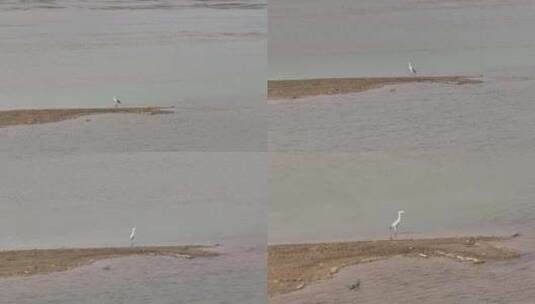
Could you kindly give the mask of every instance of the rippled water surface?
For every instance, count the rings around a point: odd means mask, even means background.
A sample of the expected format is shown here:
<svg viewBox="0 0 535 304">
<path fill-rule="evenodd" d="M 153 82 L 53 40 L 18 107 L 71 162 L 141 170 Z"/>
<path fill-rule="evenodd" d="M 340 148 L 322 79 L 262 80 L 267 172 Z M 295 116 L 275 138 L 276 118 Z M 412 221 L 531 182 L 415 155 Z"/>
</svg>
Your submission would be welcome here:
<svg viewBox="0 0 535 304">
<path fill-rule="evenodd" d="M 302 98 L 293 102 L 287 101 L 272 101 L 269 107 L 270 119 L 269 130 L 271 151 L 342 151 L 353 152 L 400 151 L 439 152 L 447 150 L 464 150 L 479 151 L 501 149 L 530 149 L 535 147 L 535 136 L 532 131 L 535 126 L 535 103 L 530 99 L 535 93 L 534 67 L 531 71 L 523 70 L 512 70 L 505 74 L 494 74 L 484 77 L 484 84 L 466 85 L 410 84 L 386 87 L 355 94 L 336 96 L 323 96 Z"/>
<path fill-rule="evenodd" d="M 254 249 L 240 248 L 216 258 L 202 258 L 187 260 L 170 257 L 130 257 L 98 261 L 91 265 L 78 268 L 71 271 L 23 278 L 14 278 L 3 280 L 0 285 L 0 294 L 2 294 L 2 303 L 107 303 L 176 303 L 180 304 L 199 303 L 266 303 L 265 286 L 264 247 Z"/>
<path fill-rule="evenodd" d="M 299 291 L 272 299 L 271 304 L 286 303 L 323 303 L 327 304 L 340 303 L 413 303 L 417 300 L 426 303 L 506 303 L 525 304 L 532 303 L 535 296 L 535 292 L 532 287 L 535 281 L 533 274 L 534 255 L 527 255 L 515 261 L 498 262 L 475 266 L 470 264 L 464 264 L 446 259 L 423 259 L 396 257 L 390 259 L 346 268 L 336 275 L 334 279 L 319 283 Z M 354 283 L 358 279 L 362 280 L 358 291 L 349 290 L 348 286 Z"/>
<path fill-rule="evenodd" d="M 94 265 L 66 272 L 25 278 L 0 279 L 0 291 L 3 303 L 175 303 L 248 303 L 265 301 L 265 256 L 266 228 L 264 208 L 265 156 L 260 153 L 184 152 L 145 152 L 103 153 L 90 152 L 65 155 L 60 153 L 52 155 L 24 155 L 17 157 L 4 154 L 0 160 L 4 172 L 1 176 L 0 212 L 1 248 L 44 248 L 110 246 L 129 246 L 128 236 L 130 227 L 137 226 L 136 245 L 221 244 L 224 255 L 220 257 L 180 261 L 174 258 L 130 258 L 99 262 Z M 113 270 L 108 272 L 101 269 L 108 262 Z"/>
<path fill-rule="evenodd" d="M 300 78 L 344 76 L 390 76 L 408 75 L 407 61 L 411 60 L 420 74 L 463 74 L 478 75 L 503 69 L 533 67 L 535 43 L 526 38 L 532 31 L 535 15 L 535 2 L 528 0 L 514 0 L 510 1 L 406 0 L 395 1 L 383 0 L 335 0 L 326 2 L 322 0 L 272 0 L 269 9 L 269 62 L 270 78 Z"/>
<path fill-rule="evenodd" d="M 535 199 L 532 172 L 529 168 L 535 156 L 535 105 L 532 101 L 535 91 L 535 69 L 525 52 L 535 48 L 520 35 L 535 23 L 535 7 L 528 1 L 476 1 L 470 2 L 448 1 L 361 1 L 357 3 L 341 0 L 331 2 L 311 1 L 305 5 L 301 0 L 275 1 L 270 5 L 270 74 L 294 71 L 301 77 L 329 76 L 405 75 L 392 64 L 387 72 L 384 65 L 398 52 L 410 57 L 424 56 L 421 74 L 482 74 L 483 83 L 468 85 L 410 84 L 389 86 L 355 94 L 307 97 L 295 100 L 269 101 L 269 150 L 273 152 L 271 182 L 274 193 L 270 222 L 271 240 L 276 241 L 341 238 L 365 238 L 380 235 L 397 209 L 412 209 L 414 218 L 407 213 L 407 229 L 413 233 L 446 232 L 450 229 L 489 228 L 509 217 L 509 224 L 518 216 L 526 226 L 535 215 L 532 203 Z M 503 25 L 491 37 L 487 36 L 487 23 L 492 21 Z M 335 64 L 338 60 L 354 69 L 353 73 Z M 295 57 L 307 63 L 307 69 L 301 69 L 299 61 L 288 60 Z M 508 55 L 513 53 L 516 60 L 526 60 L 521 66 Z M 294 48 L 299 45 L 304 50 L 301 57 Z M 451 26 L 444 26 L 448 15 Z M 447 54 L 458 57 L 460 61 L 453 60 Z M 282 26 L 290 28 L 285 32 L 279 30 Z M 507 18 L 516 11 L 514 20 Z M 338 56 L 345 51 L 349 57 Z M 333 35 L 321 35 L 327 30 Z M 454 30 L 462 25 L 463 31 Z"/>
<path fill-rule="evenodd" d="M 271 183 L 274 193 L 270 223 L 270 238 L 274 241 L 290 241 L 314 239 L 349 239 L 376 237 L 382 235 L 398 209 L 410 209 L 413 215 L 407 214 L 406 228 L 413 233 L 425 234 L 469 231 L 480 233 L 493 231 L 499 226 L 507 231 L 512 230 L 511 224 L 533 226 L 535 193 L 533 170 L 530 165 L 535 159 L 535 105 L 531 100 L 535 80 L 530 77 L 496 76 L 487 78 L 483 84 L 467 86 L 447 85 L 403 85 L 386 88 L 350 95 L 310 97 L 292 102 L 280 101 L 270 103 L 269 148 L 273 151 Z"/>
<path fill-rule="evenodd" d="M 1 205 L 1 246 L 5 248 L 64 247 L 130 245 L 127 236 L 131 226 L 138 226 L 137 244 L 142 245 L 206 243 L 262 244 L 265 237 L 263 214 L 264 157 L 261 153 L 153 152 L 124 153 L 104 153 L 84 155 L 2 158 L 2 166 L 7 173 L 1 176 L 2 191 L 0 195 Z"/>
<path fill-rule="evenodd" d="M 165 136 L 173 147 L 181 150 L 244 151 L 265 151 L 265 120 L 262 113 L 265 93 L 266 58 L 266 16 L 265 2 L 251 0 L 237 1 L 199 1 L 191 0 L 169 1 L 90 1 L 60 0 L 56 1 L 1 1 L 0 6 L 0 66 L 3 72 L 0 76 L 0 109 L 25 108 L 113 106 L 112 97 L 117 96 L 127 106 L 148 105 L 175 106 L 175 112 L 145 128 L 141 136 L 128 135 L 127 141 L 144 140 L 149 147 L 152 138 Z M 161 129 L 155 129 L 153 125 L 161 125 Z"/>
<path fill-rule="evenodd" d="M 173 113 L 162 115 L 140 115 L 118 114 L 90 116 L 49 124 L 0 128 L 0 245 L 3 249 L 105 246 L 129 246 L 129 228 L 137 226 L 136 243 L 140 245 L 219 244 L 223 255 L 219 257 L 187 260 L 164 257 L 131 257 L 100 261 L 71 271 L 43 275 L 0 279 L 0 303 L 265 303 L 265 245 L 266 239 L 265 204 L 266 126 L 261 112 L 265 90 L 265 3 L 256 1 L 93 1 L 60 0 L 56 1 L 0 1 L 0 67 L 0 109 L 63 107 L 106 107 L 112 105 L 112 96 L 118 96 L 125 105 L 173 105 Z"/>
<path fill-rule="evenodd" d="M 535 7 L 531 1 L 328 1 L 270 1 L 269 28 L 270 79 L 359 76 L 407 76 L 407 61 L 411 60 L 421 75 L 482 75 L 483 84 L 465 85 L 410 84 L 390 86 L 355 94 L 310 97 L 269 102 L 269 148 L 272 152 L 270 178 L 269 242 L 276 243 L 389 238 L 388 225 L 395 220 L 397 210 L 405 209 L 400 238 L 483 234 L 504 235 L 519 231 L 523 236 L 507 246 L 518 248 L 524 255 L 519 259 L 502 263 L 489 263 L 481 267 L 434 259 L 421 261 L 399 258 L 349 268 L 334 279 L 316 284 L 299 291 L 272 299 L 273 303 L 483 303 L 529 303 L 533 301 L 535 234 L 535 175 L 532 168 L 535 158 L 535 89 L 534 44 L 524 39 L 535 25 Z M 362 279 L 361 291 L 353 292 L 346 288 L 357 279 Z"/>
<path fill-rule="evenodd" d="M 95 1 L 60 0 L 56 1 L 1 1 L 0 6 L 0 35 L 2 56 L 0 62 L 3 72 L 1 76 L 0 107 L 7 108 L 64 106 L 109 106 L 113 96 L 118 96 L 126 104 L 187 105 L 250 105 L 262 103 L 265 83 L 265 3 L 253 0 L 235 1 L 156 0 L 152 1 Z"/>
</svg>

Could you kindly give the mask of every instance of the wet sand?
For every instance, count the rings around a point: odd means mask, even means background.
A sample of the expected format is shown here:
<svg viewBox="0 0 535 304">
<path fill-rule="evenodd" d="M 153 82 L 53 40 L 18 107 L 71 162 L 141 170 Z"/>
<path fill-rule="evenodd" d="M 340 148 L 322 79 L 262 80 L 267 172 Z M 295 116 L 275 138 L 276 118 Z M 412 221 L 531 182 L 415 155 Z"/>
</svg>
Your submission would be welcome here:
<svg viewBox="0 0 535 304">
<path fill-rule="evenodd" d="M 120 247 L 98 248 L 79 248 L 57 249 L 41 249 L 0 251 L 0 277 L 21 276 L 27 276 L 39 274 L 44 274 L 72 269 L 81 266 L 90 264 L 96 261 L 105 259 L 137 255 L 167 256 L 188 258 L 205 257 L 210 257 L 220 255 L 216 252 L 210 251 L 208 246 L 145 246 L 141 247 Z"/>
<path fill-rule="evenodd" d="M 153 115 L 170 113 L 170 107 L 128 107 L 106 108 L 80 108 L 44 109 L 33 109 L 11 110 L 0 111 L 0 128 L 4 127 L 20 125 L 25 125 L 40 124 L 63 121 L 63 120 L 74 119 L 82 116 L 99 114 L 116 113 L 146 114 Z"/>
<path fill-rule="evenodd" d="M 413 83 L 420 83 L 424 82 L 428 83 L 449 84 L 461 85 L 483 83 L 478 77 L 460 76 L 416 76 L 412 77 L 382 77 L 360 78 L 337 78 L 286 80 L 268 80 L 268 99 L 276 100 L 281 99 L 295 99 L 310 96 L 324 95 L 343 94 L 361 92 L 390 85 Z"/>
<path fill-rule="evenodd" d="M 352 265 L 371 262 L 397 256 L 418 257 L 424 259 L 432 257 L 442 257 L 461 262 L 479 264 L 489 261 L 505 260 L 521 256 L 517 251 L 503 247 L 501 242 L 515 237 L 479 237 L 472 237 L 393 240 L 363 241 L 309 244 L 293 244 L 271 245 L 268 250 L 268 292 L 271 297 L 287 293 L 301 289 L 311 282 L 329 278 L 338 272 L 341 268 Z"/>
</svg>

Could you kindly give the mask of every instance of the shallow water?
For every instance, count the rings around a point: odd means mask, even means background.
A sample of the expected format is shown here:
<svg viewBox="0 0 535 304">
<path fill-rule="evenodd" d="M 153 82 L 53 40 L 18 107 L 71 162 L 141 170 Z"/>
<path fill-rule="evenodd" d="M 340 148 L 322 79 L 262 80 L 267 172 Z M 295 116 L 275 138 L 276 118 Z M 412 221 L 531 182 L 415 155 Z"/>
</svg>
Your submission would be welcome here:
<svg viewBox="0 0 535 304">
<path fill-rule="evenodd" d="M 10 174 L 1 174 L 0 214 L 1 248 L 23 248 L 109 246 L 129 245 L 128 235 L 131 227 L 137 226 L 137 245 L 190 244 L 194 243 L 209 244 L 222 243 L 259 245 L 265 240 L 264 201 L 263 193 L 264 181 L 264 155 L 259 153 L 225 153 L 165 152 L 132 153 L 105 153 L 82 155 L 10 158 L 1 160 L 3 171 Z"/>
<path fill-rule="evenodd" d="M 270 177 L 269 243 L 373 239 L 390 237 L 388 226 L 396 218 L 396 210 L 406 210 L 400 229 L 399 238 L 474 235 L 506 235 L 519 232 L 525 236 L 518 247 L 525 256 L 507 263 L 491 264 L 482 268 L 444 263 L 398 260 L 360 266 L 348 270 L 348 275 L 290 294 L 272 299 L 272 303 L 349 303 L 356 300 L 365 303 L 385 303 L 394 299 L 400 303 L 428 302 L 435 303 L 529 303 L 534 295 L 531 287 L 535 281 L 533 266 L 535 222 L 535 177 L 531 164 L 535 163 L 535 139 L 534 135 L 535 108 L 532 101 L 534 80 L 525 71 L 512 69 L 506 73 L 487 76 L 484 84 L 470 86 L 402 85 L 341 96 L 311 97 L 289 102 L 279 101 L 270 103 L 269 149 L 273 152 Z M 354 294 L 346 288 L 356 276 L 366 282 L 366 292 Z M 401 277 L 395 270 L 407 272 Z M 505 281 L 511 284 L 496 284 Z"/>
<path fill-rule="evenodd" d="M 533 182 L 535 175 L 529 164 L 535 163 L 535 153 L 453 153 L 445 155 L 413 155 L 401 154 L 379 155 L 362 155 L 347 153 L 280 153 L 273 156 L 270 183 L 271 190 L 269 228 L 269 238 L 272 243 L 344 240 L 385 239 L 390 237 L 389 224 L 395 220 L 398 209 L 406 210 L 400 229 L 402 238 L 482 234 L 508 235 L 518 231 L 533 233 L 535 229 L 535 189 Z"/>
<path fill-rule="evenodd" d="M 483 84 L 462 86 L 454 85 L 419 84 L 398 85 L 356 94 L 310 97 L 294 101 L 276 101 L 270 103 L 269 148 L 276 154 L 272 157 L 271 184 L 273 193 L 270 226 L 270 239 L 276 242 L 302 240 L 355 239 L 388 236 L 387 228 L 399 208 L 407 211 L 405 229 L 412 234 L 429 235 L 456 233 L 510 232 L 515 229 L 532 228 L 530 221 L 535 218 L 535 210 L 531 207 L 535 197 L 535 189 L 531 182 L 535 177 L 529 165 L 535 160 L 535 104 L 531 101 L 535 80 L 522 70 L 510 70 L 507 75 L 486 76 Z"/>
<path fill-rule="evenodd" d="M 511 70 L 506 73 L 489 75 L 483 78 L 484 84 L 468 85 L 408 84 L 385 87 L 356 94 L 309 97 L 291 101 L 274 101 L 269 103 L 269 148 L 273 151 L 310 151 L 359 152 L 398 151 L 441 152 L 447 150 L 489 151 L 498 150 L 522 150 L 535 148 L 535 135 L 532 131 L 535 126 L 535 105 L 531 98 L 535 93 L 535 79 L 532 75 L 535 68 L 530 71 L 522 70 Z"/>
<path fill-rule="evenodd" d="M 323 303 L 327 304 L 342 303 L 412 303 L 419 301 L 426 303 L 508 303 L 523 304 L 532 303 L 535 293 L 532 287 L 535 282 L 534 269 L 534 256 L 523 256 L 520 260 L 491 263 L 480 265 L 465 264 L 441 258 L 424 259 L 416 258 L 396 257 L 386 260 L 349 267 L 343 270 L 330 280 L 317 283 L 297 292 L 273 298 L 270 303 L 274 304 L 279 303 Z M 360 288 L 355 291 L 351 290 L 347 287 L 360 279 Z"/>
<path fill-rule="evenodd" d="M 260 117 L 264 114 L 253 108 L 240 108 L 212 109 L 208 108 L 186 109 L 176 108 L 174 113 L 158 115 L 116 114 L 109 114 L 86 116 L 77 119 L 48 124 L 0 128 L 0 153 L 12 156 L 82 154 L 105 153 L 190 151 L 230 152 L 239 151 L 261 152 L 266 150 L 267 142 L 266 120 Z"/>
<path fill-rule="evenodd" d="M 422 74 L 456 75 L 461 74 L 484 74 L 511 68 L 533 67 L 535 44 L 528 39 L 535 24 L 535 2 L 527 0 L 499 1 L 415 0 L 386 1 L 364 0 L 360 1 L 344 0 L 323 1 L 319 0 L 274 0 L 269 2 L 269 67 L 271 79 L 286 78 L 304 78 L 346 76 L 392 76 L 408 75 L 407 61 L 411 60 L 417 70 Z"/>
<path fill-rule="evenodd" d="M 407 61 L 412 61 L 420 75 L 482 75 L 483 84 L 465 85 L 412 84 L 389 86 L 356 94 L 310 97 L 269 102 L 269 150 L 273 152 L 270 173 L 269 243 L 373 239 L 390 237 L 389 226 L 400 208 L 406 211 L 399 238 L 484 234 L 504 235 L 516 232 L 524 234 L 513 246 L 525 254 L 522 258 L 502 263 L 488 263 L 481 267 L 434 259 L 421 261 L 399 258 L 352 267 L 329 280 L 293 293 L 271 299 L 273 303 L 531 303 L 533 299 L 534 270 L 535 196 L 533 165 L 535 158 L 535 89 L 534 43 L 525 40 L 535 25 L 535 7 L 532 1 L 364 1 L 272 0 L 269 12 L 269 79 L 362 76 L 408 76 Z M 363 285 L 360 292 L 350 292 L 346 286 L 360 278 Z"/>
<path fill-rule="evenodd" d="M 23 278 L 10 278 L 0 280 L 0 294 L 2 294 L 2 303 L 149 303 L 220 303 L 266 303 L 265 286 L 265 250 L 262 246 L 257 248 L 235 248 L 231 251 L 227 250 L 225 255 L 213 258 L 199 258 L 191 260 L 169 257 L 129 257 L 98 261 L 91 265 L 82 267 L 69 271 Z"/>
<path fill-rule="evenodd" d="M 249 303 L 265 303 L 265 261 L 266 225 L 265 206 L 266 126 L 262 111 L 265 89 L 265 3 L 257 1 L 94 1 L 60 0 L 56 1 L 1 1 L 0 6 L 1 74 L 0 109 L 62 107 L 106 107 L 112 105 L 111 97 L 118 96 L 125 105 L 174 105 L 174 112 L 166 115 L 105 114 L 48 124 L 0 128 L 0 247 L 5 249 L 106 246 L 129 246 L 129 228 L 137 226 L 136 245 L 220 244 L 225 256 L 189 261 L 159 257 L 132 257 L 99 262 L 70 271 L 24 278 L 0 279 L 0 303 Z M 110 264 L 110 272 L 101 268 Z"/>
<path fill-rule="evenodd" d="M 22 131 L 24 140 L 44 136 L 40 152 L 75 149 L 81 151 L 131 149 L 152 151 L 156 149 L 198 151 L 265 151 L 267 127 L 263 113 L 265 92 L 266 58 L 266 16 L 265 1 L 198 1 L 192 0 L 170 1 L 161 0 L 145 1 L 94 1 L 60 0 L 56 1 L 1 1 L 0 6 L 0 66 L 3 72 L 0 76 L 0 110 L 17 108 L 78 107 L 113 107 L 113 96 L 119 97 L 125 106 L 150 105 L 175 106 L 175 112 L 164 117 L 148 119 L 113 118 L 120 123 L 105 124 L 95 135 L 94 125 L 89 125 L 71 144 L 66 127 L 85 128 L 66 124 L 40 132 Z M 18 143 L 7 142 L 1 149 L 13 150 L 20 154 Z M 110 128 L 114 128 L 119 131 L 110 135 Z M 92 145 L 95 140 L 105 144 Z M 0 130 L 2 136 L 8 131 Z"/>
<path fill-rule="evenodd" d="M 107 106 L 112 105 L 112 97 L 117 96 L 127 105 L 147 104 L 156 105 L 254 105 L 262 103 L 265 90 L 266 48 L 265 2 L 252 0 L 234 1 L 159 0 L 145 1 L 97 1 L 60 0 L 56 1 L 1 1 L 0 6 L 0 50 L 2 54 L 0 62 L 3 72 L 0 76 L 0 108 Z"/>
<path fill-rule="evenodd" d="M 0 163 L 4 174 L 0 175 L 0 245 L 3 249 L 111 246 L 129 246 L 128 234 L 132 226 L 137 226 L 136 245 L 221 244 L 225 256 L 181 262 L 173 258 L 130 258 L 99 262 L 94 265 L 65 272 L 26 278 L 14 278 L 0 279 L 0 293 L 3 303 L 173 303 L 261 303 L 265 300 L 265 245 L 266 241 L 265 202 L 265 155 L 261 153 L 233 152 L 92 152 L 63 154 L 47 152 L 42 155 L 36 154 L 13 156 L 5 153 L 0 156 Z M 108 272 L 100 268 L 110 263 L 112 270 Z"/>
<path fill-rule="evenodd" d="M 298 291 L 269 299 L 271 303 L 313 304 L 356 303 L 413 303 L 417 301 L 428 303 L 531 303 L 535 295 L 533 288 L 535 281 L 535 188 L 533 181 L 535 177 L 531 164 L 535 162 L 535 152 L 472 152 L 451 152 L 440 154 L 393 153 L 389 154 L 325 153 L 278 153 L 273 157 L 270 182 L 272 194 L 269 216 L 269 243 L 281 243 L 350 240 L 386 239 L 391 236 L 388 226 L 396 217 L 396 211 L 403 208 L 406 212 L 401 224 L 398 238 L 411 238 L 480 235 L 510 235 L 517 232 L 521 233 L 520 238 L 502 244 L 523 254 L 520 258 L 502 262 L 490 261 L 482 265 L 465 264 L 443 259 L 394 258 L 347 268 L 329 280 L 314 283 Z M 357 280 L 361 279 L 361 289 L 355 292 L 347 288 Z"/>
</svg>

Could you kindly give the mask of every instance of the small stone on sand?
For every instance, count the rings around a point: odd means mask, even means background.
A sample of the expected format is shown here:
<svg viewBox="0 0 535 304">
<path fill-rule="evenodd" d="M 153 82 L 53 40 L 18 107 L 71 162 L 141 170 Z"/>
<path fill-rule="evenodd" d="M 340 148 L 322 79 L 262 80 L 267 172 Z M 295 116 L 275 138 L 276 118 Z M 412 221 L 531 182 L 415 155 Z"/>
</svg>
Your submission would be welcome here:
<svg viewBox="0 0 535 304">
<path fill-rule="evenodd" d="M 360 289 L 361 282 L 359 278 L 357 281 L 349 286 L 347 287 L 351 290 L 355 291 L 359 289 Z"/>
<path fill-rule="evenodd" d="M 331 267 L 329 272 L 330 274 L 334 274 L 338 272 L 338 267 Z"/>
</svg>

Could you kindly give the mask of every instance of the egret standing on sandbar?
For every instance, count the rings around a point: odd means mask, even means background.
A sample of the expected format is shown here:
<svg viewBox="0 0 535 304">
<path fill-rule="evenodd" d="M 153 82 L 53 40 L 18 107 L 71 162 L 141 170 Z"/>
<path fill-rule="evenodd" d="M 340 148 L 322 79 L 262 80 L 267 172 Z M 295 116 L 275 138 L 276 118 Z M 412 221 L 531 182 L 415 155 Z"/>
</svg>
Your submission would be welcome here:
<svg viewBox="0 0 535 304">
<path fill-rule="evenodd" d="M 397 237 L 397 234 L 398 228 L 401 222 L 401 216 L 406 212 L 402 210 L 401 210 L 399 211 L 398 212 L 398 216 L 396 220 L 390 225 L 390 230 L 393 230 L 394 234 L 394 237 Z M 391 238 L 392 240 L 392 235 Z"/>
<path fill-rule="evenodd" d="M 113 100 L 115 103 L 115 107 L 119 107 L 117 106 L 121 105 L 121 101 L 116 97 L 114 97 Z"/>
<path fill-rule="evenodd" d="M 411 62 L 409 60 L 408 64 L 409 68 L 409 71 L 415 75 L 417 74 L 417 73 Z"/>
<path fill-rule="evenodd" d="M 129 238 L 131 242 L 131 247 L 135 246 L 134 245 L 134 241 L 135 237 L 136 227 L 133 227 L 131 231 L 131 233 L 129 237 Z"/>
</svg>

